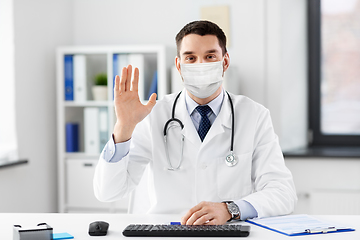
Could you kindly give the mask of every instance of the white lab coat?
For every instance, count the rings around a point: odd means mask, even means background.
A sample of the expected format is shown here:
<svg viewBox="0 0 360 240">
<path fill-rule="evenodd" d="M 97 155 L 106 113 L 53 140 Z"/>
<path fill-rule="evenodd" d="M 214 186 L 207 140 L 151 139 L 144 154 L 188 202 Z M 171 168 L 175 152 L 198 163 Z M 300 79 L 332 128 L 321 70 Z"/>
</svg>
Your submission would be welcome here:
<svg viewBox="0 0 360 240">
<path fill-rule="evenodd" d="M 295 189 L 291 173 L 285 165 L 277 136 L 274 132 L 269 112 L 266 108 L 244 96 L 230 95 L 233 101 L 235 113 L 234 152 L 238 160 L 237 166 L 229 167 L 225 164 L 225 158 L 229 154 L 232 128 L 230 103 L 226 94 L 219 114 L 202 143 L 186 108 L 185 99 L 185 89 L 180 96 L 176 106 L 175 117 L 183 122 L 185 128 L 171 128 L 168 133 L 168 144 L 172 165 L 177 166 L 180 159 L 180 145 L 181 133 L 185 136 L 183 159 L 180 171 L 169 171 L 163 135 L 163 129 L 167 120 L 171 118 L 171 111 L 176 94 L 172 94 L 157 102 L 151 113 L 140 123 L 136 127 L 133 134 L 129 154 L 117 163 L 109 163 L 100 157 L 94 177 L 94 186 L 95 196 L 102 201 L 115 201 L 127 195 L 138 185 L 147 163 L 150 167 L 148 183 L 151 207 L 148 213 L 184 213 L 201 201 L 208 201 L 219 202 L 227 200 L 247 200 L 256 210 L 259 217 L 263 217 L 287 214 L 292 212 L 297 200 Z"/>
</svg>

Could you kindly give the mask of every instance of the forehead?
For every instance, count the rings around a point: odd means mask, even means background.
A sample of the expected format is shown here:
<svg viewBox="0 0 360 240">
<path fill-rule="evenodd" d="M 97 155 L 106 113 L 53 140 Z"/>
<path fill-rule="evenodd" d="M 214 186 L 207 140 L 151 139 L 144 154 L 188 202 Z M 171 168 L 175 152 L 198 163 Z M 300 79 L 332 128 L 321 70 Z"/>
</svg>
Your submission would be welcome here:
<svg viewBox="0 0 360 240">
<path fill-rule="evenodd" d="M 215 35 L 206 35 L 202 36 L 195 34 L 187 34 L 182 40 L 180 50 L 180 56 L 189 52 L 197 54 L 202 54 L 210 51 L 214 51 L 221 53 L 222 51 L 217 38 Z"/>
</svg>

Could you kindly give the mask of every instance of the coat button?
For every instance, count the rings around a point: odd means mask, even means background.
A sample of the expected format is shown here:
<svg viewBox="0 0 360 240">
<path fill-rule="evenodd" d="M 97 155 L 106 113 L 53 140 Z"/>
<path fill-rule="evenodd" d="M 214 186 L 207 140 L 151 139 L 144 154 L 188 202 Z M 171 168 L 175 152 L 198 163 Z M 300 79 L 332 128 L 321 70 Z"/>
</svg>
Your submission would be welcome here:
<svg viewBox="0 0 360 240">
<path fill-rule="evenodd" d="M 207 167 L 207 165 L 206 164 L 202 164 L 201 167 L 201 169 L 205 170 Z"/>
</svg>

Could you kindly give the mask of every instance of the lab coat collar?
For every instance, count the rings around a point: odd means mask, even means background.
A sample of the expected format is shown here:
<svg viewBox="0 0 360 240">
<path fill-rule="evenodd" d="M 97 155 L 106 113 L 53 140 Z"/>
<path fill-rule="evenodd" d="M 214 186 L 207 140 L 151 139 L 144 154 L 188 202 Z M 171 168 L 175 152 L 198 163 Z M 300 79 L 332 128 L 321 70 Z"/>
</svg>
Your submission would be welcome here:
<svg viewBox="0 0 360 240">
<path fill-rule="evenodd" d="M 231 129 L 231 108 L 228 96 L 225 92 L 225 94 L 224 98 L 219 114 L 215 120 L 206 136 L 203 143 L 206 143 L 210 141 L 217 135 L 225 132 L 224 127 Z M 229 138 L 231 137 L 230 135 Z"/>
<path fill-rule="evenodd" d="M 194 125 L 191 119 L 186 106 L 185 98 L 187 93 L 186 94 L 186 89 L 183 89 L 183 90 L 178 100 L 177 107 L 176 105 L 175 112 L 175 118 L 177 114 L 178 115 L 180 120 L 183 122 L 184 126 L 182 133 L 188 140 L 198 147 L 200 147 L 201 143 L 201 141 L 196 130 Z"/>
</svg>

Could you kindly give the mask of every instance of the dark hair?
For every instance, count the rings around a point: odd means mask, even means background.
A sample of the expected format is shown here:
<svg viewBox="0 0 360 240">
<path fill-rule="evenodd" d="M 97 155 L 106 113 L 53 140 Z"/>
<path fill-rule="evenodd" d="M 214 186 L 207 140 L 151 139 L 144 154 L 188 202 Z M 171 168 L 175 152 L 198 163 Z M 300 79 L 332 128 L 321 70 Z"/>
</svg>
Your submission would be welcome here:
<svg viewBox="0 0 360 240">
<path fill-rule="evenodd" d="M 224 33 L 220 27 L 214 23 L 209 21 L 203 20 L 199 20 L 201 21 L 195 21 L 191 22 L 184 26 L 176 36 L 177 55 L 180 57 L 180 49 L 182 40 L 186 35 L 191 34 L 197 34 L 201 36 L 208 35 L 214 35 L 218 38 L 219 44 L 222 50 L 223 55 L 227 52 L 226 45 L 226 37 Z"/>
</svg>

